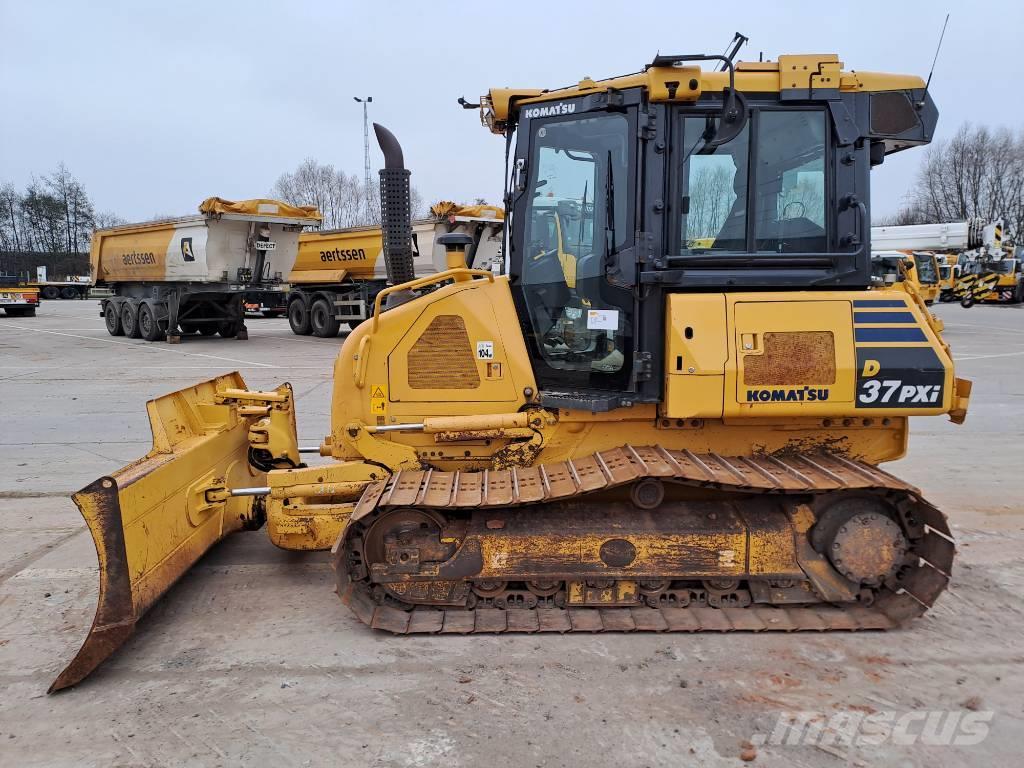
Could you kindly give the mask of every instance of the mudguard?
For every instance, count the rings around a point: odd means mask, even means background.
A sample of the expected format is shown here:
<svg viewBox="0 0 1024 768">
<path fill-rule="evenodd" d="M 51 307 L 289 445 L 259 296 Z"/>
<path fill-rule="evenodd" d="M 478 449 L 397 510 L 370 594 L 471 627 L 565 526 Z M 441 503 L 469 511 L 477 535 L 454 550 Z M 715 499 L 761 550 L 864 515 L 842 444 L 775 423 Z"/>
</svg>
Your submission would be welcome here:
<svg viewBox="0 0 1024 768">
<path fill-rule="evenodd" d="M 238 414 L 238 404 L 217 404 L 216 392 L 247 387 L 237 371 L 147 402 L 154 446 L 145 457 L 85 487 L 73 497 L 88 526 L 97 550 L 100 580 L 99 599 L 92 626 L 79 652 L 48 689 L 50 693 L 79 683 L 131 636 L 140 617 L 212 546 L 233 531 L 260 521 L 259 507 L 252 497 L 225 497 L 224 493 L 208 493 L 220 489 L 265 485 L 265 474 L 252 468 L 247 461 L 249 423 Z"/>
</svg>

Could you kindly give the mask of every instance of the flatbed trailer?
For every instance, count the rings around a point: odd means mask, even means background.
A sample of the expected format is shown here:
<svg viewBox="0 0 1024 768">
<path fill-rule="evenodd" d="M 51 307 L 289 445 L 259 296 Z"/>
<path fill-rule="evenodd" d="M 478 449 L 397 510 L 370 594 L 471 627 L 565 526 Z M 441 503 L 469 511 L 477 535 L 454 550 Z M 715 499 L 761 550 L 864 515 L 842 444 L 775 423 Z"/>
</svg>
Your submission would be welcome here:
<svg viewBox="0 0 1024 768">
<path fill-rule="evenodd" d="M 26 281 L 23 285 L 37 289 L 41 299 L 50 300 L 64 299 L 69 300 L 87 298 L 90 288 L 90 283 L 86 281 L 51 281 Z"/>
</svg>

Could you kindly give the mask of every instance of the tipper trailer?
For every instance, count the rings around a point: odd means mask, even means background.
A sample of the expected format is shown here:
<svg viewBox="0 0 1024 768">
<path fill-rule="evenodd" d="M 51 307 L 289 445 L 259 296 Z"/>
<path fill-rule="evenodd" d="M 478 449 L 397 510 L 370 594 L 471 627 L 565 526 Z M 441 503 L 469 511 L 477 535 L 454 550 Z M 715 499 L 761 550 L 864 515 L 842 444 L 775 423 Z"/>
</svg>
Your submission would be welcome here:
<svg viewBox="0 0 1024 768">
<path fill-rule="evenodd" d="M 377 226 L 308 232 L 300 234 L 298 253 L 294 267 L 288 278 L 287 314 L 292 331 L 298 335 L 336 336 L 344 322 L 353 327 L 371 314 L 375 298 L 388 284 L 388 274 L 383 256 L 382 229 Z M 437 240 L 442 234 L 466 234 L 472 241 L 466 251 L 470 267 L 501 273 L 503 264 L 502 245 L 504 219 L 502 209 L 487 205 L 460 206 L 454 203 L 442 202 L 431 207 L 431 217 L 412 222 L 413 265 L 416 278 L 446 270 L 446 250 Z"/>
<path fill-rule="evenodd" d="M 321 222 L 320 213 L 313 207 L 296 207 L 278 201 L 261 199 L 233 202 L 214 197 L 201 203 L 198 216 L 98 230 L 93 237 L 91 252 L 92 284 L 111 288 L 113 295 L 101 300 L 101 312 L 110 335 L 178 342 L 181 336 L 195 333 L 247 339 L 242 302 L 246 293 L 284 291 L 284 278 L 294 264 L 301 228 Z"/>
</svg>

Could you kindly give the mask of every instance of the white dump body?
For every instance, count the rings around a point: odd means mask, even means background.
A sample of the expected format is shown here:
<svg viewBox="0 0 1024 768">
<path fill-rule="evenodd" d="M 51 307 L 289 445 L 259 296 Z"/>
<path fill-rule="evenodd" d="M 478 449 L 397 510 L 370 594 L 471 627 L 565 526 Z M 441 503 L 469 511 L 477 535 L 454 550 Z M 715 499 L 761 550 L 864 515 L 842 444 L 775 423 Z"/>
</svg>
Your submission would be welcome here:
<svg viewBox="0 0 1024 768">
<path fill-rule="evenodd" d="M 298 216 L 277 216 L 254 208 L 254 213 L 225 213 L 209 214 L 146 224 L 132 225 L 97 231 L 93 239 L 91 258 L 93 283 L 124 283 L 153 282 L 250 284 L 252 276 L 259 281 L 279 282 L 285 279 L 294 264 L 298 249 L 298 238 L 302 226 L 315 222 L 312 218 Z"/>
</svg>

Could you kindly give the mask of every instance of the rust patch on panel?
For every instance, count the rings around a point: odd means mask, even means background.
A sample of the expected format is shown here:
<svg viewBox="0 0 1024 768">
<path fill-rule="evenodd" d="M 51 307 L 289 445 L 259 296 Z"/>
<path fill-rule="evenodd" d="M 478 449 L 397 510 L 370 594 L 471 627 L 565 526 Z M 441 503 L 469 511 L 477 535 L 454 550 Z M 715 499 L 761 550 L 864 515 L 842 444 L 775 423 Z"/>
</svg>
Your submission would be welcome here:
<svg viewBox="0 0 1024 768">
<path fill-rule="evenodd" d="M 760 355 L 746 355 L 743 360 L 745 385 L 777 385 L 835 384 L 836 371 L 834 337 L 831 331 L 771 332 L 764 334 L 764 353 Z"/>
</svg>

